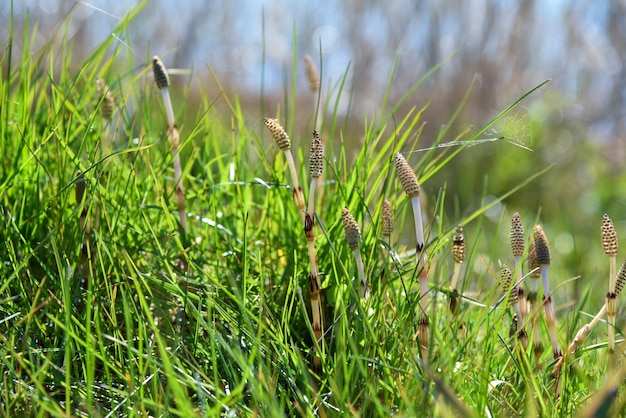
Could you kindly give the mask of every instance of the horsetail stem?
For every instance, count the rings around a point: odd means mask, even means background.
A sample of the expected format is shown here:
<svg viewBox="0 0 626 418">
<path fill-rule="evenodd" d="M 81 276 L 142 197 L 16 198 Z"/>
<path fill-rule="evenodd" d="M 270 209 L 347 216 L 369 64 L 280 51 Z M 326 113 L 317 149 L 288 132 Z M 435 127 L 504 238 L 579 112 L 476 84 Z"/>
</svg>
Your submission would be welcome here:
<svg viewBox="0 0 626 418">
<path fill-rule="evenodd" d="M 426 255 L 424 249 L 424 236 L 420 202 L 420 187 L 416 175 L 402 154 L 398 152 L 394 156 L 395 165 L 398 178 L 404 191 L 409 197 L 411 201 L 413 211 L 416 235 L 416 249 L 417 269 L 419 273 L 420 289 L 420 306 L 422 313 L 418 326 L 418 334 L 423 360 L 427 361 L 428 357 L 429 331 L 429 324 L 426 315 L 426 308 L 428 305 L 428 275 Z"/>
<path fill-rule="evenodd" d="M 499 276 L 500 287 L 501 285 L 504 297 L 508 296 L 508 307 L 513 308 L 515 314 L 512 319 L 511 326 L 511 336 L 516 335 L 523 348 L 525 348 L 527 344 L 527 337 L 525 332 L 522 327 L 521 320 L 521 314 L 518 302 L 518 297 L 519 295 L 513 279 L 514 272 L 505 264 L 501 263 Z"/>
<path fill-rule="evenodd" d="M 401 153 L 396 153 L 394 157 L 397 175 L 403 189 L 411 200 L 413 212 L 416 235 L 416 250 L 417 268 L 419 273 L 421 297 L 420 303 L 423 313 L 428 305 L 428 293 L 426 255 L 424 251 L 424 236 L 420 202 L 420 187 L 414 172 Z"/>
<path fill-rule="evenodd" d="M 154 77 L 155 82 L 157 86 L 161 91 L 168 121 L 168 128 L 167 132 L 168 140 L 173 158 L 174 177 L 175 185 L 175 196 L 182 229 L 186 232 L 188 232 L 187 216 L 186 211 L 184 188 L 182 178 L 182 168 L 178 151 L 180 142 L 178 128 L 175 123 L 175 119 L 169 92 L 170 80 L 166 69 L 162 61 L 158 56 L 154 56 L 152 60 Z"/>
<path fill-rule="evenodd" d="M 539 283 L 541 276 L 541 270 L 536 255 L 536 248 L 535 241 L 531 240 L 527 259 L 529 275 L 531 279 L 531 288 L 527 296 L 527 301 L 529 302 L 531 309 L 530 315 L 531 319 L 530 323 L 532 328 L 533 336 L 533 347 L 535 355 L 535 360 L 538 360 L 543 350 L 541 342 L 539 326 L 538 322 L 540 313 L 538 301 L 537 302 L 538 296 Z"/>
<path fill-rule="evenodd" d="M 323 173 L 324 151 L 321 139 L 317 131 L 313 130 L 313 135 L 309 158 L 309 169 L 311 180 L 308 211 L 305 214 L 304 230 L 307 240 L 307 244 L 310 268 L 310 272 L 308 277 L 311 301 L 312 325 L 315 337 L 317 341 L 316 349 L 321 342 L 323 334 L 323 322 L 321 300 L 321 284 L 314 240 L 315 236 L 314 232 L 315 222 L 315 191 L 317 187 L 317 182 L 319 178 Z M 315 357 L 314 363 L 319 367 L 319 358 Z"/>
<path fill-rule="evenodd" d="M 342 219 L 347 242 L 354 256 L 360 281 L 360 289 L 359 294 L 361 298 L 365 298 L 367 295 L 367 284 L 362 257 L 360 252 L 361 236 L 360 230 L 356 221 L 347 208 L 342 208 Z"/>
<path fill-rule="evenodd" d="M 323 322 L 321 300 L 321 284 L 314 241 L 315 212 L 314 199 L 314 185 L 323 171 L 323 149 L 320 145 L 321 141 L 318 133 L 314 130 L 310 158 L 311 192 L 309 200 L 309 208 L 307 212 L 303 190 L 299 184 L 295 164 L 291 150 L 291 142 L 289 136 L 276 119 L 265 117 L 264 123 L 279 148 L 284 154 L 289 165 L 293 186 L 293 195 L 294 201 L 301 215 L 304 226 L 304 230 L 307 241 L 307 250 L 310 267 L 308 277 L 311 302 L 311 322 L 316 342 L 314 349 L 318 352 L 323 336 Z M 315 356 L 313 362 L 314 368 L 319 369 L 321 362 L 319 356 Z"/>
<path fill-rule="evenodd" d="M 549 244 L 546 236 L 541 225 L 536 225 L 534 232 L 535 249 L 537 262 L 540 267 L 543 287 L 544 309 L 545 319 L 553 348 L 553 355 L 555 359 L 559 358 L 562 354 L 558 343 L 556 329 L 556 322 L 549 284 L 548 269 L 551 259 Z"/>
<path fill-rule="evenodd" d="M 609 258 L 609 289 L 606 298 L 608 330 L 608 343 L 609 353 L 613 353 L 615 348 L 615 327 L 617 308 L 616 295 L 615 291 L 616 285 L 616 258 L 618 250 L 618 243 L 615 228 L 609 216 L 606 213 L 603 217 L 601 227 L 601 239 L 604 252 Z"/>
<path fill-rule="evenodd" d="M 452 242 L 452 256 L 454 263 L 454 269 L 450 287 L 451 293 L 449 303 L 449 309 L 452 314 L 456 314 L 459 296 L 458 295 L 457 284 L 460 273 L 461 265 L 464 261 L 465 257 L 465 248 L 464 231 L 461 226 L 457 226 L 453 235 Z"/>
<path fill-rule="evenodd" d="M 163 98 L 169 127 L 174 126 L 175 122 L 174 114 L 169 93 L 169 87 L 170 83 L 169 76 L 165 67 L 161 59 L 157 56 L 153 56 L 152 60 L 154 77 L 155 82 L 158 88 L 161 90 Z"/>
</svg>

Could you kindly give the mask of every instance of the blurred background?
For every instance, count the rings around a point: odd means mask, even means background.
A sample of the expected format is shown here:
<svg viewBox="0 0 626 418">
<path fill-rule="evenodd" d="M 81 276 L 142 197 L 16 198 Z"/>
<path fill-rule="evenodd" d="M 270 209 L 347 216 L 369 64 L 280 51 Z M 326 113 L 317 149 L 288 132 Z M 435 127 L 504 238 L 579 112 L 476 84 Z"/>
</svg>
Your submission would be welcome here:
<svg viewBox="0 0 626 418">
<path fill-rule="evenodd" d="M 461 114 L 443 141 L 450 141 L 460 132 L 472 126 L 478 129 L 527 91 L 548 78 L 552 81 L 521 104 L 504 122 L 495 126 L 485 137 L 505 135 L 507 140 L 466 149 L 446 170 L 439 173 L 424 186 L 434 202 L 441 186 L 448 188 L 450 219 L 462 219 L 487 200 L 500 196 L 530 176 L 553 164 L 553 169 L 490 211 L 482 228 L 492 234 L 494 245 L 508 242 L 508 220 L 514 211 L 520 211 L 528 229 L 539 219 L 553 245 L 555 264 L 562 268 L 557 280 L 579 275 L 583 278 L 566 285 L 576 294 L 599 278 L 604 285 L 608 267 L 600 246 L 601 214 L 608 213 L 615 222 L 618 236 L 626 237 L 626 179 L 624 172 L 626 117 L 625 60 L 626 52 L 626 1 L 594 2 L 559 0 L 532 1 L 438 0 L 427 1 L 335 0 L 300 2 L 281 0 L 155 0 L 148 3 L 124 34 L 111 31 L 131 6 L 127 1 L 14 0 L 15 34 L 21 34 L 25 24 L 34 37 L 34 52 L 51 42 L 58 45 L 66 39 L 74 44 L 76 64 L 109 36 L 129 49 L 130 66 L 147 65 L 151 56 L 157 53 L 169 69 L 190 70 L 206 87 L 211 98 L 219 96 L 208 67 L 228 92 L 236 92 L 252 124 L 262 131 L 261 117 L 283 108 L 290 84 L 293 61 L 301 67 L 296 82 L 298 97 L 310 104 L 303 65 L 303 57 L 309 53 L 322 70 L 322 89 L 332 98 L 343 75 L 347 73 L 347 94 L 339 100 L 339 114 L 347 128 L 342 135 L 356 147 L 363 136 L 363 118 L 383 113 L 382 105 L 395 60 L 397 64 L 389 92 L 391 106 L 430 69 L 456 52 L 398 113 L 400 120 L 410 108 L 428 106 L 422 118 L 427 122 L 420 141 L 426 148 L 461 103 L 471 85 L 475 83 Z M 0 2 L 1 45 L 7 45 L 11 1 Z M 311 117 L 300 114 L 295 126 L 305 126 Z M 15 36 L 14 53 L 20 54 L 21 36 Z M 468 225 L 466 239 L 479 232 Z"/>
</svg>

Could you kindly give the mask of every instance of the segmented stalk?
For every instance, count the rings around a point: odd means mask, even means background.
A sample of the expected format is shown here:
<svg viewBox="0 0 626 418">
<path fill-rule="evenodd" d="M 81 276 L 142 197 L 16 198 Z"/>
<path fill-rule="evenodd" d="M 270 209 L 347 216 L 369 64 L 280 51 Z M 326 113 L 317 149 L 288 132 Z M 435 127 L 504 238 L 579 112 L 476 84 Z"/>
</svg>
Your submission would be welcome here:
<svg viewBox="0 0 626 418">
<path fill-rule="evenodd" d="M 311 179 L 308 210 L 305 215 L 305 233 L 307 240 L 307 244 L 310 268 L 310 272 L 308 277 L 311 302 L 312 325 L 317 344 L 316 349 L 321 343 L 323 332 L 323 321 L 321 299 L 321 285 L 314 241 L 315 235 L 314 231 L 315 223 L 315 193 L 317 186 L 317 182 L 323 172 L 324 151 L 321 139 L 317 131 L 314 130 L 309 157 L 309 170 Z M 314 363 L 319 363 L 319 358 L 315 357 Z"/>
<path fill-rule="evenodd" d="M 601 229 L 601 239 L 604 252 L 609 258 L 609 265 L 610 269 L 609 278 L 609 289 L 606 298 L 608 330 L 608 343 L 609 353 L 613 353 L 615 348 L 615 326 L 617 309 L 616 296 L 616 258 L 618 250 L 618 243 L 615 229 L 613 223 L 606 213 L 603 217 Z"/>
<path fill-rule="evenodd" d="M 531 281 L 530 291 L 528 292 L 527 299 L 529 303 L 531 311 L 530 314 L 531 317 L 530 322 L 532 328 L 533 338 L 533 348 L 535 356 L 535 360 L 538 360 L 543 350 L 541 342 L 539 326 L 538 322 L 540 311 L 538 301 L 538 292 L 541 275 L 541 270 L 536 255 L 535 243 L 533 239 L 531 242 L 527 259 L 529 274 Z"/>
<path fill-rule="evenodd" d="M 168 127 L 167 136 L 173 158 L 174 177 L 175 185 L 175 195 L 181 226 L 185 232 L 188 232 L 188 228 L 185 199 L 185 195 L 182 177 L 182 169 L 178 150 L 180 142 L 178 128 L 175 123 L 175 119 L 169 92 L 170 80 L 166 68 L 158 56 L 152 58 L 154 78 L 157 87 L 161 90 L 168 123 Z"/>
<path fill-rule="evenodd" d="M 534 235 L 536 255 L 537 261 L 540 267 L 543 287 L 544 309 L 545 319 L 553 348 L 553 355 L 555 359 L 559 358 L 562 354 L 558 343 L 556 329 L 556 320 L 550 291 L 548 273 L 548 269 L 551 259 L 549 244 L 545 233 L 540 225 L 536 225 Z"/>
<path fill-rule="evenodd" d="M 305 199 L 303 191 L 299 184 L 295 164 L 291 150 L 291 144 L 289 136 L 277 120 L 266 117 L 263 122 L 272 136 L 275 142 L 286 158 L 289 166 L 293 186 L 293 198 L 302 218 L 307 244 L 307 250 L 310 267 L 308 278 L 311 302 L 311 322 L 316 342 L 314 349 L 319 350 L 324 332 L 321 299 L 321 284 L 314 242 L 315 210 L 315 198 L 314 187 L 323 170 L 323 150 L 318 132 L 314 131 L 310 155 L 311 194 L 309 200 L 309 209 L 305 205 Z M 313 364 L 317 370 L 320 366 L 320 357 L 315 355 Z"/>
<path fill-rule="evenodd" d="M 456 314 L 458 306 L 459 294 L 458 296 L 457 284 L 460 273 L 461 265 L 464 261 L 465 257 L 465 248 L 464 231 L 461 226 L 457 226 L 453 235 L 452 242 L 452 256 L 454 263 L 454 269 L 450 287 L 450 292 L 449 309 L 452 314 Z"/>
</svg>

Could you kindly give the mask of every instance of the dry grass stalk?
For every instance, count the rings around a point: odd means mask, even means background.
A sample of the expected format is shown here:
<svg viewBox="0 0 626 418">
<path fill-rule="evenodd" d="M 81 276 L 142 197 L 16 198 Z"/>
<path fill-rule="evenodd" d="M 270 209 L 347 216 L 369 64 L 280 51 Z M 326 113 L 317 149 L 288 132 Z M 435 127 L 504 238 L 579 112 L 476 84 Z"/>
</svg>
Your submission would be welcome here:
<svg viewBox="0 0 626 418">
<path fill-rule="evenodd" d="M 553 348 L 553 356 L 557 360 L 562 354 L 558 343 L 556 329 L 556 320 L 549 285 L 548 268 L 550 264 L 551 260 L 550 250 L 547 238 L 541 226 L 536 224 L 534 232 L 534 237 L 537 261 L 540 267 L 543 287 L 543 305 L 546 323 Z"/>
<path fill-rule="evenodd" d="M 461 265 L 464 261 L 465 257 L 465 247 L 464 232 L 462 226 L 457 226 L 454 233 L 452 241 L 452 256 L 454 263 L 454 269 L 450 287 L 451 296 L 450 294 L 449 304 L 450 312 L 455 315 L 458 309 L 458 303 L 459 297 L 457 288 L 457 284 L 460 273 Z"/>
<path fill-rule="evenodd" d="M 428 305 L 428 273 L 427 258 L 424 249 L 424 235 L 420 201 L 420 187 L 416 175 L 401 153 L 395 153 L 394 159 L 397 175 L 403 189 L 411 200 L 414 217 L 416 236 L 416 250 L 417 268 L 419 273 L 420 289 L 420 305 L 422 313 L 420 319 L 418 328 L 419 342 L 421 347 L 423 360 L 427 361 L 427 357 L 429 338 L 429 328 L 428 319 L 426 316 L 426 308 Z"/>
<path fill-rule="evenodd" d="M 601 229 L 601 239 L 604 252 L 609 258 L 610 271 L 609 276 L 609 289 L 606 298 L 608 329 L 608 343 L 609 353 L 613 354 L 615 347 L 615 328 L 617 308 L 616 297 L 616 258 L 618 250 L 618 243 L 615 228 L 609 216 L 605 214 L 603 217 Z"/>
<path fill-rule="evenodd" d="M 352 251 L 354 256 L 360 281 L 360 285 L 359 296 L 365 299 L 368 295 L 367 283 L 362 258 L 360 251 L 361 237 L 361 233 L 356 221 L 347 208 L 343 208 L 342 211 L 342 217 L 345 234 L 348 245 Z"/>
<path fill-rule="evenodd" d="M 164 65 L 158 56 L 154 56 L 152 61 L 153 65 L 154 80 L 158 88 L 161 90 L 168 123 L 167 137 L 173 157 L 173 161 L 175 184 L 175 197 L 179 214 L 181 226 L 185 232 L 188 232 L 188 227 L 185 200 L 184 186 L 182 180 L 182 169 L 178 150 L 180 142 L 178 128 L 175 123 L 175 119 L 169 92 L 170 80 Z"/>
</svg>

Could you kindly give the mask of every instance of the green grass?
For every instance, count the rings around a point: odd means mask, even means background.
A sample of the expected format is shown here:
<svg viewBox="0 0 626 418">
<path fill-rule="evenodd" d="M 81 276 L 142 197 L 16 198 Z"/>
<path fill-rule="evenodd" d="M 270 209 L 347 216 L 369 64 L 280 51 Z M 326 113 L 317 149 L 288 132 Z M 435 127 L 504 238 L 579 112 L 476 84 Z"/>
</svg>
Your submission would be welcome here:
<svg viewBox="0 0 626 418">
<path fill-rule="evenodd" d="M 531 182 L 540 182 L 544 167 L 496 200 L 482 203 L 489 190 L 488 183 L 473 184 L 476 209 L 454 218 L 445 208 L 456 192 L 432 181 L 464 156 L 465 148 L 508 115 L 517 104 L 545 84 L 533 87 L 481 128 L 451 136 L 458 109 L 451 109 L 449 122 L 435 144 L 456 140 L 465 145 L 412 154 L 421 147 L 422 107 L 401 115 L 395 112 L 419 93 L 419 86 L 445 62 L 426 74 L 395 104 L 386 93 L 380 116 L 364 115 L 362 132 L 346 132 L 338 122 L 336 102 L 323 104 L 328 111 L 322 135 L 328 142 L 323 197 L 318 203 L 316 247 L 322 279 L 326 331 L 322 346 L 321 371 L 312 367 L 313 333 L 309 320 L 308 261 L 300 216 L 291 198 L 285 160 L 270 139 L 257 113 L 245 115 L 236 97 L 221 91 L 205 91 L 201 83 L 173 78 L 171 88 L 177 119 L 182 121 L 181 152 L 191 233 L 181 230 L 174 195 L 172 160 L 166 136 L 167 125 L 159 91 L 152 83 L 149 50 L 141 60 L 111 38 L 74 66 L 70 41 L 59 50 L 49 47 L 35 54 L 28 32 L 22 35 L 23 55 L 14 56 L 12 35 L 1 58 L 2 78 L 0 197 L 1 224 L 0 305 L 0 412 L 5 416 L 135 416 L 253 415 L 478 416 L 568 416 L 596 405 L 600 412 L 625 373 L 623 367 L 609 367 L 603 331 L 595 331 L 570 367 L 564 369 L 561 397 L 555 397 L 547 330 L 541 328 L 545 351 L 537 366 L 531 353 L 516 355 L 508 331 L 509 316 L 489 269 L 477 274 L 473 267 L 484 262 L 496 269 L 498 258 L 513 264 L 508 245 L 483 227 L 485 211 Z M 401 150 L 415 169 L 428 200 L 427 249 L 433 263 L 429 277 L 431 342 L 427 366 L 420 358 L 416 338 L 420 295 L 413 251 L 411 209 L 394 175 L 393 154 Z M 300 138 L 293 153 L 300 166 L 300 180 L 307 194 L 308 130 L 293 133 L 298 118 L 313 120 L 314 109 L 296 109 L 295 80 L 303 74 L 295 57 L 284 102 L 288 109 L 265 109 L 267 117 L 280 112 L 291 136 Z M 466 297 L 455 320 L 448 316 L 446 292 L 452 271 L 451 236 L 457 224 L 466 227 L 467 256 L 459 288 Z M 341 208 L 348 207 L 362 228 L 362 252 L 372 293 L 368 302 L 360 302 L 353 258 L 343 236 Z M 102 135 L 105 128 L 98 111 L 97 76 L 106 79 L 118 104 L 110 129 L 115 140 L 112 154 L 103 152 Z M 564 348 L 585 319 L 587 295 L 558 311 L 560 340 Z M 403 262 L 393 265 L 380 238 L 380 211 L 385 196 L 394 204 L 396 221 L 393 245 Z M 129 12 L 115 31 L 123 36 L 145 2 Z M 343 146 L 346 136 L 363 136 L 363 146 L 355 151 Z M 530 232 L 537 208 L 511 208 L 526 214 L 526 230 Z M 87 198 L 77 203 L 73 189 L 84 180 Z M 623 413 L 625 400 L 618 395 L 610 413 Z M 333 88 L 349 96 L 346 76 Z M 510 217 L 503 211 L 498 229 L 508 230 Z M 91 229 L 81 228 L 80 217 L 84 207 Z M 200 104 L 188 103 L 191 89 L 201 96 Z M 460 340 L 456 329 L 463 322 L 468 336 Z M 217 112 L 214 102 L 227 103 L 228 113 Z M 555 285 L 554 298 L 559 306 L 559 287 Z"/>
</svg>

